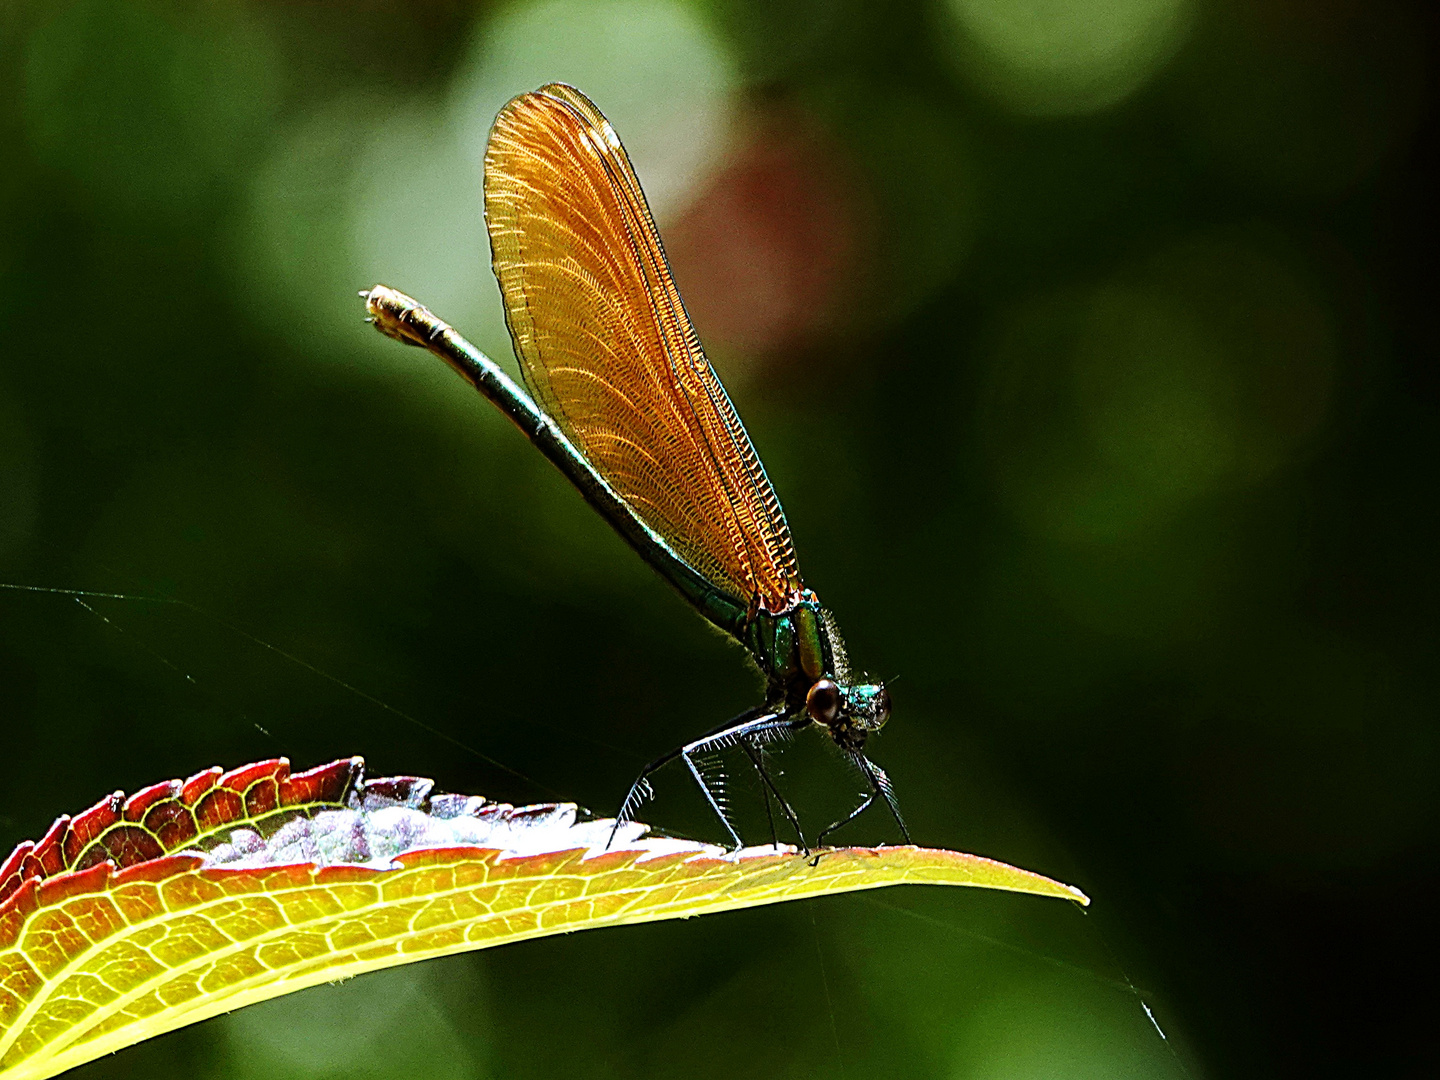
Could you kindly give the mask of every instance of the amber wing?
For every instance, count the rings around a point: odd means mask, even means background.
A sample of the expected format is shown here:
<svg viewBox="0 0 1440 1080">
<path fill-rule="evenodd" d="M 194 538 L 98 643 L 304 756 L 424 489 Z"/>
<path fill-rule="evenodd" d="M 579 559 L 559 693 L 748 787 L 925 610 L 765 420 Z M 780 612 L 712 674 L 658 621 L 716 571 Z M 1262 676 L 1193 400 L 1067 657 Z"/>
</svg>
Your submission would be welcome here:
<svg viewBox="0 0 1440 1080">
<path fill-rule="evenodd" d="M 555 83 L 513 100 L 496 119 L 485 157 L 485 211 L 509 328 L 529 387 L 541 406 L 641 519 L 701 574 L 748 606 L 778 613 L 792 606 L 801 588 L 793 546 L 782 508 L 733 405 L 700 346 L 671 275 L 656 226 L 626 152 L 608 121 L 588 99 L 571 87 Z"/>
</svg>

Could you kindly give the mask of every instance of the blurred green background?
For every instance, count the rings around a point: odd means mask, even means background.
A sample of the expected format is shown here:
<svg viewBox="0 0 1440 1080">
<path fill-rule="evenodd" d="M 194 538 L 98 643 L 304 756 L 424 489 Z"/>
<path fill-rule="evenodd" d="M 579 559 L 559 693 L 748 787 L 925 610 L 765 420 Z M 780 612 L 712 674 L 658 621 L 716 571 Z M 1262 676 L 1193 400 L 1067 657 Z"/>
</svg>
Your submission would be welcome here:
<svg viewBox="0 0 1440 1080">
<path fill-rule="evenodd" d="M 643 761 L 754 702 L 755 678 L 492 410 L 439 365 L 368 330 L 355 291 L 380 281 L 411 292 L 509 364 L 480 212 L 478 161 L 493 114 L 512 94 L 561 78 L 588 92 L 615 123 L 653 200 L 688 304 L 786 504 L 807 580 L 836 611 L 858 663 L 894 683 L 895 719 L 872 749 L 894 778 L 916 839 L 1000 857 L 1077 883 L 1096 899 L 1090 913 L 1031 898 L 916 889 L 555 939 L 358 979 L 209 1022 L 83 1068 L 77 1077 L 903 1077 L 1010 1078 L 1434 1076 L 1430 1010 L 1410 980 L 1433 973 L 1436 806 L 1436 272 L 1424 235 L 1434 201 L 1433 14 L 1399 0 L 832 0 L 549 0 L 519 3 L 10 1 L 0 19 L 4 331 L 0 354 L 0 850 L 112 790 L 281 754 L 301 768 L 343 755 L 513 802 L 563 797 L 609 813 Z M 856 782 L 812 739 L 784 752 L 787 780 L 811 823 L 853 797 Z M 658 826 L 712 836 L 693 792 L 670 777 L 645 815 Z M 732 769 L 750 837 L 764 839 L 752 785 Z M 891 841 L 894 825 L 873 813 L 846 840 Z M 78 600 L 9 585 L 93 589 L 129 598 Z"/>
</svg>

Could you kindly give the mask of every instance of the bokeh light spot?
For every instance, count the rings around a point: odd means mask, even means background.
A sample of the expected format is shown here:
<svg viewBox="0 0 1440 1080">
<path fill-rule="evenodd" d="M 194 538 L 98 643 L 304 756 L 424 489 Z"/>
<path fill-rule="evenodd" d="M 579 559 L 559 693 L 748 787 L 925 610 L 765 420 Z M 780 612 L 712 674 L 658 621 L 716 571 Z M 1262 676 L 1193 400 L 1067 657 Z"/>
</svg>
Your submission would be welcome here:
<svg viewBox="0 0 1440 1080">
<path fill-rule="evenodd" d="M 844 286 L 854 281 L 859 209 L 852 179 L 839 146 L 804 115 L 779 110 L 754 122 L 748 138 L 665 235 L 666 248 L 688 309 L 708 349 L 738 350 L 736 363 L 724 365 L 727 380 L 754 355 L 807 344 L 832 318 Z"/>
<path fill-rule="evenodd" d="M 1102 110 L 1122 101 L 1146 82 L 1169 60 L 1186 35 L 1191 19 L 1191 0 L 944 0 L 952 31 L 955 60 L 964 75 L 1017 113 L 1037 115 L 1085 114 Z"/>
<path fill-rule="evenodd" d="M 494 315 L 501 301 L 489 267 L 489 244 L 484 224 L 481 169 L 467 157 L 447 124 L 432 109 L 402 109 L 375 121 L 356 160 L 350 212 L 351 277 L 360 282 L 385 282 L 410 293 L 468 333 L 485 332 L 476 342 L 502 358 L 509 353 L 509 338 Z M 413 367 L 413 358 L 401 355 L 397 360 Z M 375 334 L 378 344 L 388 344 Z"/>
<path fill-rule="evenodd" d="M 684 206 L 707 173 L 717 166 L 726 148 L 731 97 L 737 78 L 735 63 L 720 40 L 693 7 L 668 0 L 548 0 L 508 7 L 485 27 L 458 74 L 451 100 L 452 116 L 473 159 L 480 162 L 493 118 L 508 99 L 551 81 L 567 82 L 580 88 L 601 108 L 623 139 L 656 216 L 663 221 Z"/>
<path fill-rule="evenodd" d="M 356 349 L 383 357 L 383 351 L 370 348 L 370 339 L 380 337 L 363 325 L 357 290 L 375 283 L 355 274 L 351 215 L 356 167 L 370 138 L 391 107 L 383 97 L 339 96 L 301 115 L 274 134 L 270 152 L 251 176 L 245 198 L 235 216 L 232 229 L 233 267 L 244 282 L 249 299 L 244 308 L 258 324 L 312 356 L 343 355 L 350 359 Z"/>
<path fill-rule="evenodd" d="M 682 208 L 719 162 L 727 140 L 734 69 L 726 51 L 691 8 L 662 0 L 618 0 L 597 5 L 551 0 L 508 7 L 481 25 L 444 98 L 354 96 L 336 99 L 299 121 L 281 138 L 252 188 L 251 206 L 237 237 L 248 273 L 284 309 L 313 316 L 285 321 L 281 329 L 298 345 L 339 356 L 368 358 L 378 371 L 415 370 L 414 358 L 362 327 L 356 291 L 379 281 L 412 294 L 504 364 L 511 350 L 483 223 L 482 168 L 484 145 L 497 112 L 514 96 L 555 80 L 578 84 L 605 111 L 623 138 L 658 216 Z"/>
<path fill-rule="evenodd" d="M 317 987 L 290 997 L 245 1008 L 219 1021 L 229 1051 L 226 1075 L 237 1080 L 248 1077 L 312 1077 L 316 1076 L 387 1077 L 394 1075 L 394 1060 L 384 1049 L 397 1041 L 425 1046 L 425 1065 L 417 1074 L 436 1080 L 466 1080 L 486 1074 L 472 1053 L 473 1044 L 457 1031 L 444 999 L 469 990 L 465 1008 L 477 1010 L 473 959 L 467 957 L 442 965 L 426 964 L 373 973 L 347 982 Z M 460 985 L 444 986 L 441 971 L 449 981 Z"/>
</svg>

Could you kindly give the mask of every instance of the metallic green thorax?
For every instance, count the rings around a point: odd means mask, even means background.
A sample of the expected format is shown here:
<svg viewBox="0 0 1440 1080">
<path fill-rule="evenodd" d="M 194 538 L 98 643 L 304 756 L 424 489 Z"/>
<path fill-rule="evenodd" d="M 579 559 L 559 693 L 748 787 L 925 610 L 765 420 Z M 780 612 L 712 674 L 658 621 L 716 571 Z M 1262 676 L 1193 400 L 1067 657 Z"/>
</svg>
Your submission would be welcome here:
<svg viewBox="0 0 1440 1080">
<path fill-rule="evenodd" d="M 829 641 L 830 619 L 820 606 L 813 592 L 806 590 L 801 601 L 786 613 L 775 615 L 762 611 L 751 618 L 738 637 L 751 653 L 767 680 L 767 688 L 775 705 L 783 701 L 796 707 L 803 705 L 805 692 L 819 677 L 835 674 L 835 654 Z"/>
</svg>

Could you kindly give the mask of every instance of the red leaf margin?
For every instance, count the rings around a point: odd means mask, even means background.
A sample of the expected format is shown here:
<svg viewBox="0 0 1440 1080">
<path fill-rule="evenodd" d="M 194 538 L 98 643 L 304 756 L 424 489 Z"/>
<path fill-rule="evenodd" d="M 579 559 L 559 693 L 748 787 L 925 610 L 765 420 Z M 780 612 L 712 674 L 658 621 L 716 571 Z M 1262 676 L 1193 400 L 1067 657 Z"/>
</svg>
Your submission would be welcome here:
<svg viewBox="0 0 1440 1080">
<path fill-rule="evenodd" d="M 161 1032 L 291 990 L 395 964 L 573 929 L 682 917 L 809 896 L 902 883 L 961 884 L 1021 891 L 1089 903 L 1079 890 L 980 856 L 911 847 L 826 849 L 818 869 L 792 849 L 760 848 L 729 854 L 705 844 L 630 834 L 608 851 L 593 838 L 608 835 L 609 822 L 575 826 L 573 807 L 560 803 L 515 808 L 470 796 L 431 796 L 432 782 L 415 776 L 365 780 L 363 759 L 347 758 L 292 776 L 284 758 L 150 786 L 127 799 L 117 792 L 76 817 L 61 816 L 39 842 L 22 842 L 0 868 L 0 1076 L 39 1079 Z M 550 847 L 528 852 L 473 846 L 419 846 L 367 864 L 292 861 L 248 866 L 210 862 L 204 848 L 222 843 L 227 830 L 242 826 L 272 833 L 286 823 L 327 810 L 401 807 L 427 814 L 441 807 L 436 819 L 469 818 L 540 836 Z M 190 928 L 163 941 L 158 938 L 181 922 Z"/>
</svg>

